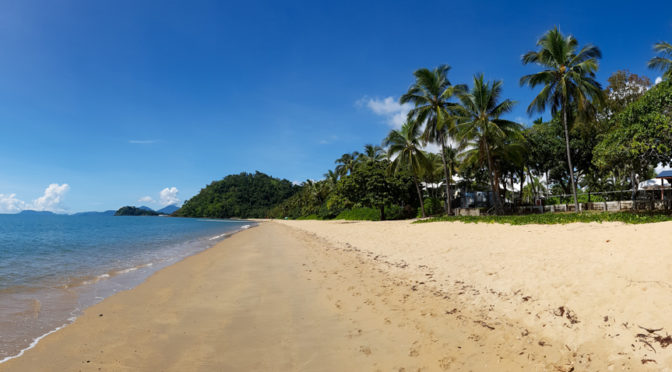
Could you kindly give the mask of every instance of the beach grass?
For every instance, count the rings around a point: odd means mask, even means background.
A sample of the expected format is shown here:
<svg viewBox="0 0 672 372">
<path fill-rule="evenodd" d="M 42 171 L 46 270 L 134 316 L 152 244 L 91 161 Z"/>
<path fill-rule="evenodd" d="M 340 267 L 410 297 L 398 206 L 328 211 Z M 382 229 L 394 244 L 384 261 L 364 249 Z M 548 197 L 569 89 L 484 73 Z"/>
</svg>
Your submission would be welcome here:
<svg viewBox="0 0 672 372">
<path fill-rule="evenodd" d="M 495 223 L 515 225 L 540 224 L 546 225 L 557 224 L 582 223 L 599 222 L 621 222 L 629 224 L 636 224 L 672 221 L 672 215 L 661 214 L 624 212 L 584 212 L 580 213 L 554 213 L 523 215 L 483 216 L 444 216 L 436 217 L 415 221 L 414 223 L 444 222 L 485 223 Z"/>
</svg>

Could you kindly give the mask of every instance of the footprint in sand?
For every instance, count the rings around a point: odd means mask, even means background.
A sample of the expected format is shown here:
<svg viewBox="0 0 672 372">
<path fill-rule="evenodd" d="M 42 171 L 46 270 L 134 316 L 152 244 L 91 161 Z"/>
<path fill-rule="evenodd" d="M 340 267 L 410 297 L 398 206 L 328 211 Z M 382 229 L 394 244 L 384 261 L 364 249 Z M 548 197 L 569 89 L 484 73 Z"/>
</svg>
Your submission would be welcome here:
<svg viewBox="0 0 672 372">
<path fill-rule="evenodd" d="M 368 356 L 372 353 L 371 349 L 367 346 L 360 346 L 360 347 L 359 351 L 367 356 Z"/>
</svg>

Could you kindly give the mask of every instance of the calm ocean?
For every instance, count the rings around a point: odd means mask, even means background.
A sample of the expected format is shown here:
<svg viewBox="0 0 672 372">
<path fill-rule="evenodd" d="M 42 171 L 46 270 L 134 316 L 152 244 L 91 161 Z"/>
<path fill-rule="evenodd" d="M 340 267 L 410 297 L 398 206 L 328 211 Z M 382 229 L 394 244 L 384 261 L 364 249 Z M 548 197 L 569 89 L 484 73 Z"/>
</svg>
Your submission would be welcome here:
<svg viewBox="0 0 672 372">
<path fill-rule="evenodd" d="M 35 343 L 42 336 L 71 322 L 87 307 L 116 292 L 132 288 L 157 270 L 190 255 L 208 248 L 232 233 L 253 226 L 250 221 L 196 219 L 156 217 L 69 216 L 58 215 L 0 215 L 0 362 L 18 354 Z"/>
</svg>

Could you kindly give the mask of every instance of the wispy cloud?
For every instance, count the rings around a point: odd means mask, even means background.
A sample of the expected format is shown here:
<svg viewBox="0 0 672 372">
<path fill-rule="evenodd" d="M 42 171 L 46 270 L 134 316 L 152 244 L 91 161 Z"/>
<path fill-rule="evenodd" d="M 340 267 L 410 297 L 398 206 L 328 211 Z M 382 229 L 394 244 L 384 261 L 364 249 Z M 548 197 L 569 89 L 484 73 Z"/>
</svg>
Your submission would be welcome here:
<svg viewBox="0 0 672 372">
<path fill-rule="evenodd" d="M 160 140 L 148 139 L 143 140 L 131 139 L 133 140 L 128 140 L 128 143 L 133 144 L 153 144 L 158 142 Z"/>
<path fill-rule="evenodd" d="M 323 145 L 330 144 L 339 140 L 339 136 L 336 135 L 332 135 L 327 138 L 322 139 L 318 141 L 318 143 Z"/>
<path fill-rule="evenodd" d="M 138 198 L 138 202 L 147 203 L 154 203 L 154 201 L 152 197 L 148 196 L 144 196 L 139 199 Z"/>
<path fill-rule="evenodd" d="M 407 117 L 408 113 L 412 108 L 412 104 L 400 104 L 397 99 L 391 96 L 382 99 L 368 97 L 364 97 L 356 102 L 356 105 L 362 107 L 366 107 L 372 111 L 375 114 L 384 118 L 387 124 L 394 129 L 400 129 Z"/>
<path fill-rule="evenodd" d="M 62 202 L 66 193 L 69 191 L 70 187 L 68 184 L 60 184 L 53 183 L 46 188 L 42 196 L 41 196 L 29 203 L 16 198 L 16 194 L 0 194 L 0 213 L 16 213 L 25 210 L 32 210 L 58 212 L 62 212 L 66 210 L 62 207 Z"/>
<path fill-rule="evenodd" d="M 659 76 L 655 79 L 654 84 L 655 85 L 656 85 L 660 83 L 661 81 L 662 83 L 662 78 L 663 77 Z"/>
</svg>

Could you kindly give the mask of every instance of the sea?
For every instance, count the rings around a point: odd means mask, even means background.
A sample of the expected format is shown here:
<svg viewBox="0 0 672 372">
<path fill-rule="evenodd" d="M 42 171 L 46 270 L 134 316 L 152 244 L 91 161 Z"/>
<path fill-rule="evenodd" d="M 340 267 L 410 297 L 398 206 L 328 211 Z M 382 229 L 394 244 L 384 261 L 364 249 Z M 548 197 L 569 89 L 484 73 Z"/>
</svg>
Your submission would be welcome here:
<svg viewBox="0 0 672 372">
<path fill-rule="evenodd" d="M 210 247 L 234 233 L 255 226 L 253 222 L 240 220 L 157 217 L 131 217 L 100 215 L 77 215 L 0 214 L 0 363 L 23 354 L 43 337 L 71 323 L 88 307 L 117 292 L 133 288 L 158 270 Z"/>
</svg>

